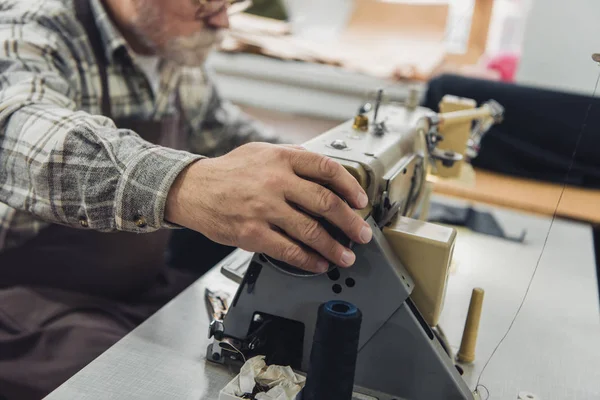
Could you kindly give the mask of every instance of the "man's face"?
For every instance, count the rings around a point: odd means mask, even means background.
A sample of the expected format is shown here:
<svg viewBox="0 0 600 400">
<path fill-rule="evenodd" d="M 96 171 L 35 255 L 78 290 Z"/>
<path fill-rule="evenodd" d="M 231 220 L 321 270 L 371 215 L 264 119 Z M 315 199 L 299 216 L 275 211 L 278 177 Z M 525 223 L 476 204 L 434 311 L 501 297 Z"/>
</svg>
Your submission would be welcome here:
<svg viewBox="0 0 600 400">
<path fill-rule="evenodd" d="M 222 29 L 229 27 L 226 9 L 227 1 L 223 0 L 133 0 L 136 13 L 133 22 L 133 28 L 140 41 L 161 57 L 181 65 L 190 66 L 199 66 L 203 64 L 209 53 L 222 39 Z"/>
</svg>

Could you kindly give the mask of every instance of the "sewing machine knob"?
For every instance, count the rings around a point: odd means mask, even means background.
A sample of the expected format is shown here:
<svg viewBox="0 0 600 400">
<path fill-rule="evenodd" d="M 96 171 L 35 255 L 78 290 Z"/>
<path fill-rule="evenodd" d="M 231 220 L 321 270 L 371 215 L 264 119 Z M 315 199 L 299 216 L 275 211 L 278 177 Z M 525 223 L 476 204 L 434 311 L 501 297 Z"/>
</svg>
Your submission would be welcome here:
<svg viewBox="0 0 600 400">
<path fill-rule="evenodd" d="M 342 150 L 344 150 L 348 147 L 345 141 L 339 139 L 336 139 L 331 143 L 331 147 L 335 149 Z"/>
<path fill-rule="evenodd" d="M 369 119 L 366 115 L 362 114 L 359 114 L 355 116 L 353 125 L 353 129 L 365 132 L 368 131 L 369 123 Z"/>
</svg>

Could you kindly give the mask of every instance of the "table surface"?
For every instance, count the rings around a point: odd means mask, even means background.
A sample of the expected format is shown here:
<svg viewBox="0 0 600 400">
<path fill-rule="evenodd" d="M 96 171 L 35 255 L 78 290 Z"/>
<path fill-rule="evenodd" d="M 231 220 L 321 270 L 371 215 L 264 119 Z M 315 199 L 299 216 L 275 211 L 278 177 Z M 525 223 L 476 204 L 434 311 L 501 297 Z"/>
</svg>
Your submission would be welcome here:
<svg viewBox="0 0 600 400">
<path fill-rule="evenodd" d="M 568 186 L 526 179 L 517 178 L 481 170 L 476 170 L 474 182 L 464 183 L 457 180 L 438 180 L 433 177 L 435 184 L 433 189 L 436 193 L 490 204 L 550 216 L 556 213 L 560 217 L 596 224 L 600 224 L 600 190 Z"/>
<path fill-rule="evenodd" d="M 490 392 L 490 399 L 516 399 L 520 391 L 530 392 L 542 399 L 600 399 L 600 324 L 591 227 L 585 224 L 556 220 L 548 236 L 548 241 L 525 302 L 509 333 L 487 366 L 480 380 Z M 233 371 L 207 362 L 204 357 L 208 343 L 208 319 L 204 301 L 204 288 L 234 291 L 237 286 L 215 268 L 46 398 L 50 400 L 67 399 L 144 399 L 218 399 L 218 393 L 234 375 Z M 440 323 L 455 351 L 459 346 L 472 287 L 481 287 L 486 289 L 475 362 L 465 369 L 465 381 L 473 388 L 486 362 L 506 332 L 522 301 L 542 250 L 550 225 L 549 218 L 493 208 L 492 212 L 507 232 L 513 235 L 527 229 L 526 243 L 520 244 L 460 230 L 446 296 L 445 305 Z"/>
</svg>

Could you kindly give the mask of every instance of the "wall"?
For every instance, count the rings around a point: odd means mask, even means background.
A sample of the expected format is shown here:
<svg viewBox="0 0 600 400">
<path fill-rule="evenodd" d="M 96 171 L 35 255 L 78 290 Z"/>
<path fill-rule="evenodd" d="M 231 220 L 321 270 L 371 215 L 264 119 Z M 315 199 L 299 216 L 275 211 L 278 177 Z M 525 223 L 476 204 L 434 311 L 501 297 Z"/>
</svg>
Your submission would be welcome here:
<svg viewBox="0 0 600 400">
<path fill-rule="evenodd" d="M 600 52 L 600 0 L 534 0 L 527 20 L 522 58 L 517 77 L 519 83 L 589 95 L 592 94 L 600 69 L 598 65 L 591 60 L 591 53 Z"/>
</svg>

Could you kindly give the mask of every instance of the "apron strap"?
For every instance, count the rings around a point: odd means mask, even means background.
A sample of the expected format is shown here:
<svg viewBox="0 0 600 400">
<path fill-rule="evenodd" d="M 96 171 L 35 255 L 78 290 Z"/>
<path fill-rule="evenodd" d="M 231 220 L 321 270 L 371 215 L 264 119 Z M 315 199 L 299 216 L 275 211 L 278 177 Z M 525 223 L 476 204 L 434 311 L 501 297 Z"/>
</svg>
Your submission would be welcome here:
<svg viewBox="0 0 600 400">
<path fill-rule="evenodd" d="M 188 150 L 188 140 L 182 127 L 179 115 L 181 108 L 179 90 L 176 91 L 176 115 L 163 118 L 159 121 L 147 120 L 136 118 L 121 118 L 115 119 L 112 112 L 109 92 L 107 68 L 108 64 L 101 35 L 96 24 L 90 0 L 73 0 L 74 6 L 77 18 L 84 28 L 93 51 L 97 66 L 102 88 L 101 109 L 103 115 L 113 120 L 119 129 L 130 129 L 138 133 L 142 138 L 151 143 L 182 150 Z"/>
<path fill-rule="evenodd" d="M 99 71 L 99 75 L 101 80 L 102 92 L 101 109 L 104 116 L 112 118 L 111 106 L 108 87 L 107 62 L 104 52 L 104 48 L 100 33 L 96 24 L 90 2 L 90 0 L 74 0 L 75 11 L 78 19 L 86 31 L 88 38 L 92 47 Z"/>
</svg>

